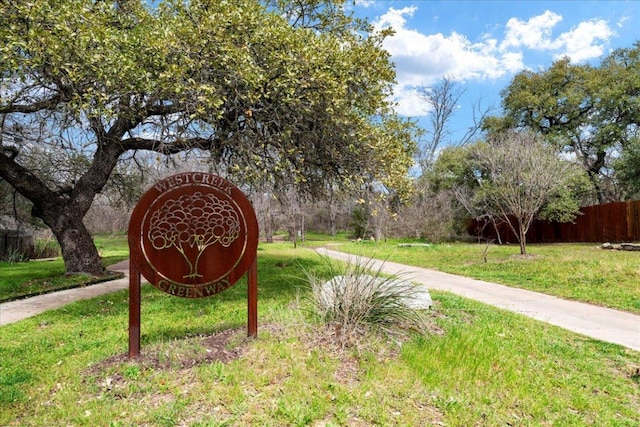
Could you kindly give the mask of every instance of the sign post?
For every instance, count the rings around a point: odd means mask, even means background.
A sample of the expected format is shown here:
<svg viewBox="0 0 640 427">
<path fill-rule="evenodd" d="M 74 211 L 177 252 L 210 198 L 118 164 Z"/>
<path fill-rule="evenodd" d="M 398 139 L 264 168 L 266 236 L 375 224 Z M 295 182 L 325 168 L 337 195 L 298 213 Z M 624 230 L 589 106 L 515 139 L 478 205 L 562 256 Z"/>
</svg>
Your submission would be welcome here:
<svg viewBox="0 0 640 427">
<path fill-rule="evenodd" d="M 128 236 L 130 252 L 129 343 L 129 358 L 138 357 L 140 350 L 140 317 L 141 297 L 140 284 L 142 275 L 155 287 L 171 295 L 187 298 L 203 298 L 219 293 L 231 286 L 247 271 L 248 303 L 248 335 L 257 337 L 257 258 L 258 228 L 256 216 L 249 200 L 236 186 L 224 179 L 215 175 L 197 172 L 190 172 L 172 176 L 157 183 L 144 194 L 133 211 L 129 225 Z"/>
<path fill-rule="evenodd" d="M 140 345 L 141 305 L 141 282 L 140 273 L 132 261 L 130 263 L 129 276 L 130 280 L 129 299 L 129 358 L 133 358 L 138 356 L 140 352 Z"/>
<path fill-rule="evenodd" d="M 254 259 L 254 261 L 249 268 L 248 275 L 248 323 L 248 335 L 250 336 L 257 337 L 257 274 L 257 259 Z"/>
</svg>

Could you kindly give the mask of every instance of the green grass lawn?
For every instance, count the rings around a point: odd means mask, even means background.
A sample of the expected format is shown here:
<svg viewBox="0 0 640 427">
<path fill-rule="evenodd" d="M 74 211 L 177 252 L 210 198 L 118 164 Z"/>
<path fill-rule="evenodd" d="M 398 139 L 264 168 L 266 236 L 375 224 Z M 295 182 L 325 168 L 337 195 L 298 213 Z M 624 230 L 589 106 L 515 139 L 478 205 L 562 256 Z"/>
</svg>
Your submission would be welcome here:
<svg viewBox="0 0 640 427">
<path fill-rule="evenodd" d="M 0 262 L 0 302 L 26 297 L 68 288 L 87 285 L 98 282 L 113 276 L 109 274 L 105 277 L 94 277 L 79 275 L 65 276 L 63 259 L 59 257 L 54 259 L 33 261 L 18 263 Z M 107 266 L 128 258 L 129 253 L 126 234 L 115 234 L 111 235 L 97 236 L 93 239 L 99 252 L 103 259 L 103 265 Z"/>
<path fill-rule="evenodd" d="M 327 263 L 311 250 L 284 243 L 259 246 L 259 339 L 246 341 L 246 285 L 243 281 L 214 297 L 194 300 L 171 297 L 146 284 L 142 290 L 142 359 L 127 362 L 128 294 L 122 291 L 70 305 L 0 328 L 0 425 L 7 426 L 180 426 L 307 426 L 410 426 L 433 425 L 463 426 L 480 425 L 636 426 L 640 424 L 640 353 L 589 339 L 546 324 L 445 293 L 434 292 L 435 307 L 429 312 L 432 326 L 426 335 L 416 336 L 399 347 L 378 342 L 359 348 L 337 348 L 311 324 L 307 313 L 302 269 L 326 275 Z M 208 344 L 212 334 L 232 330 L 231 337 L 221 353 L 241 355 L 224 362 L 212 360 L 207 355 L 221 351 Z"/>
<path fill-rule="evenodd" d="M 493 245 L 461 243 L 449 243 L 426 246 L 401 247 L 398 240 L 377 243 L 369 242 L 345 242 L 333 248 L 343 251 L 428 268 L 548 294 L 636 313 L 640 313 L 640 252 L 603 250 L 596 244 L 529 244 L 527 256 L 520 256 L 518 245 Z M 486 250 L 486 263 L 484 258 Z"/>
</svg>

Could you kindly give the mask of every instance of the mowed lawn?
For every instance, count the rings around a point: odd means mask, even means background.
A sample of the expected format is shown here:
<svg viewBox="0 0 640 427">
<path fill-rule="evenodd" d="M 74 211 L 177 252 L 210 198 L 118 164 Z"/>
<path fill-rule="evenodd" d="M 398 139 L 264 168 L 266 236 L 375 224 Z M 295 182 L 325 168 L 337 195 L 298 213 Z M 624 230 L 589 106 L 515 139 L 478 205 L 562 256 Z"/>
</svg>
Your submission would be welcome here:
<svg viewBox="0 0 640 427">
<path fill-rule="evenodd" d="M 64 263 L 61 257 L 51 259 L 41 260 L 33 260 L 28 262 L 14 263 L 0 261 L 0 302 L 7 301 L 79 286 L 85 286 L 112 278 L 113 274 L 107 274 L 103 277 L 93 277 L 86 275 L 74 275 L 68 276 L 64 275 Z M 128 251 L 127 236 L 123 234 L 95 236 L 94 241 L 105 266 L 107 266 L 128 258 Z"/>
<path fill-rule="evenodd" d="M 423 246 L 410 246 L 411 242 L 395 240 L 378 243 L 369 242 L 345 242 L 332 247 L 333 249 L 446 272 L 544 293 L 556 296 L 640 314 L 640 252 L 612 250 L 605 250 L 595 243 L 579 244 L 531 244 L 527 246 L 528 254 L 524 256 L 519 255 L 519 245 L 493 245 L 461 243 L 448 243 Z"/>
<path fill-rule="evenodd" d="M 259 246 L 259 339 L 246 340 L 246 285 L 244 281 L 211 298 L 193 300 L 171 297 L 145 284 L 142 299 L 142 359 L 127 361 L 128 292 L 123 291 L 86 301 L 82 301 L 0 328 L 0 426 L 248 426 L 414 426 L 431 425 L 640 426 L 640 354 L 616 345 L 599 342 L 520 316 L 446 293 L 434 292 L 435 307 L 428 312 L 431 327 L 403 342 L 386 342 L 370 337 L 355 347 L 341 348 L 331 344 L 332 328 L 325 329 L 310 315 L 303 270 L 327 275 L 327 262 L 310 249 L 285 243 Z M 543 256 L 532 249 L 533 258 L 512 261 L 508 252 L 499 256 L 499 248 L 490 248 L 487 262 L 495 266 L 538 262 Z M 431 252 L 445 251 L 445 247 L 401 248 L 405 263 L 417 264 Z M 397 244 L 387 243 L 389 252 L 397 251 Z M 469 253 L 483 255 L 472 244 Z M 385 245 L 377 245 L 377 256 Z"/>
</svg>

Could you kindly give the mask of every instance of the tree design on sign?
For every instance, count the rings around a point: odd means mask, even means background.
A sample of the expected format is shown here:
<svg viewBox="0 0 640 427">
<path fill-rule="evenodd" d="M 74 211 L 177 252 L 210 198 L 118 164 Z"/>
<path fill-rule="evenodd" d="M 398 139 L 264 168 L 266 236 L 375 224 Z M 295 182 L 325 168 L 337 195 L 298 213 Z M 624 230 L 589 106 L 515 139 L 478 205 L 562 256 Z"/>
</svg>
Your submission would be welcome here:
<svg viewBox="0 0 640 427">
<path fill-rule="evenodd" d="M 148 235 L 153 247 L 158 250 L 167 249 L 173 247 L 179 251 L 189 266 L 189 273 L 183 278 L 192 278 L 203 277 L 198 272 L 198 263 L 202 255 L 208 247 L 218 243 L 225 247 L 229 247 L 240 235 L 240 220 L 238 214 L 229 202 L 218 198 L 212 194 L 196 193 L 184 195 L 176 199 L 169 199 L 157 210 L 152 214 Z M 187 253 L 188 247 L 197 249 L 197 255 L 193 263 Z"/>
</svg>

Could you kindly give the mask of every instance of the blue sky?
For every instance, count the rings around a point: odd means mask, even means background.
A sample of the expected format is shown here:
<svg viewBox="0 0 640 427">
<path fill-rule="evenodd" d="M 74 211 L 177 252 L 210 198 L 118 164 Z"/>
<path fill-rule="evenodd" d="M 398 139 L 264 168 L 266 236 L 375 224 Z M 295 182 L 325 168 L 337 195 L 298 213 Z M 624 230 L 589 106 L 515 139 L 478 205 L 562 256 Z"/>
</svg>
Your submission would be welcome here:
<svg viewBox="0 0 640 427">
<path fill-rule="evenodd" d="M 356 0 L 354 11 L 357 16 L 366 17 L 377 29 L 391 27 L 396 31 L 395 35 L 387 39 L 384 46 L 391 54 L 396 67 L 398 83 L 393 91 L 399 114 L 418 118 L 420 124 L 426 127 L 427 106 L 416 95 L 416 88 L 429 87 L 444 76 L 452 78 L 467 90 L 460 101 L 452 125 L 453 138 L 471 124 L 473 104 L 481 100 L 483 106 L 500 106 L 499 92 L 508 85 L 515 74 L 524 69 L 539 70 L 548 68 L 554 60 L 566 55 L 575 63 L 599 63 L 601 58 L 617 48 L 627 48 L 640 39 L 640 1 L 413 1 L 388 1 Z"/>
</svg>

